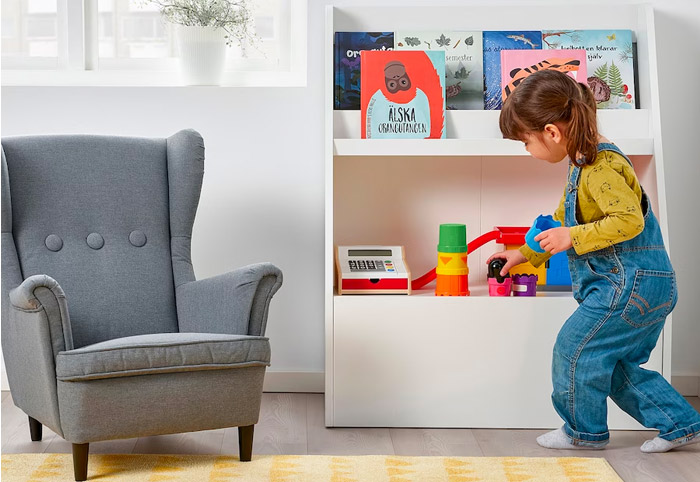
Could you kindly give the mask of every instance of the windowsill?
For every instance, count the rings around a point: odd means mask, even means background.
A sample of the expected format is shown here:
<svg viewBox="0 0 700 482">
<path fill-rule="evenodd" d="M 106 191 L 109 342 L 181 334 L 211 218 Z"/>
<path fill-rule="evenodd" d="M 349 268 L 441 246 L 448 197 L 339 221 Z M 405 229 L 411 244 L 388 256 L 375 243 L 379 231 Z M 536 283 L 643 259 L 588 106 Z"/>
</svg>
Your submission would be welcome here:
<svg viewBox="0 0 700 482">
<path fill-rule="evenodd" d="M 48 70 L 1 70 L 1 83 L 2 87 L 15 86 L 46 87 L 55 86 L 131 87 L 184 87 L 179 71 L 140 71 L 112 70 L 90 71 Z M 307 83 L 306 72 L 254 71 L 231 71 L 225 73 L 221 87 L 305 87 Z"/>
</svg>

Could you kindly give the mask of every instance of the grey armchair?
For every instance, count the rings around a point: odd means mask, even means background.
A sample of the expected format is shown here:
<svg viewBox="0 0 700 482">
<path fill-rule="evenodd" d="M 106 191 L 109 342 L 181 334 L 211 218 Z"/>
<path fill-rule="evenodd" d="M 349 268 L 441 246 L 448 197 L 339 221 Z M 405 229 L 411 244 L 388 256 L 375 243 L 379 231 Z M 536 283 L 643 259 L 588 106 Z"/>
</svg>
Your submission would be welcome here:
<svg viewBox="0 0 700 482">
<path fill-rule="evenodd" d="M 75 480 L 86 480 L 89 442 L 238 426 L 241 462 L 251 460 L 254 423 L 258 422 L 264 374 L 270 359 L 269 340 L 264 336 L 270 300 L 282 284 L 282 271 L 268 263 L 254 264 L 214 278 L 196 281 L 190 257 L 191 234 L 203 178 L 204 146 L 199 133 L 185 129 L 166 139 L 95 136 L 33 136 L 2 139 L 2 348 L 14 403 L 29 416 L 31 440 L 40 440 L 43 424 L 73 444 Z"/>
</svg>

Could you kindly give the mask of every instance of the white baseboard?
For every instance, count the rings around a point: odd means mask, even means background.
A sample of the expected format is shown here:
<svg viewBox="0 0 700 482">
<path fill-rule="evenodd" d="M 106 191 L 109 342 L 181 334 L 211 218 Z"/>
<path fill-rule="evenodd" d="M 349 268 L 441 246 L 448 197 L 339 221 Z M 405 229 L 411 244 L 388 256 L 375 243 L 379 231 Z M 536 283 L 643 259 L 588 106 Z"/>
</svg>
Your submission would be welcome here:
<svg viewBox="0 0 700 482">
<path fill-rule="evenodd" d="M 671 376 L 672 385 L 682 396 L 700 396 L 700 376 Z"/>
<path fill-rule="evenodd" d="M 271 371 L 266 371 L 263 389 L 264 392 L 293 392 L 316 393 L 323 393 L 325 388 L 325 376 L 324 372 L 302 372 L 280 371 Z"/>
</svg>

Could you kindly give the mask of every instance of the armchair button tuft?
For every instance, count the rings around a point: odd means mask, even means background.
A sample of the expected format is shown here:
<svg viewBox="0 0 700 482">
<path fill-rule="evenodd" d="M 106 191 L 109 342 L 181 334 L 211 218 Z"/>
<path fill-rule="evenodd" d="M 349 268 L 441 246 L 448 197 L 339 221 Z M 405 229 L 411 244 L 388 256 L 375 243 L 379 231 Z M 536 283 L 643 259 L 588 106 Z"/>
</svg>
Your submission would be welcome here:
<svg viewBox="0 0 700 482">
<path fill-rule="evenodd" d="M 135 230 L 130 233 L 129 238 L 130 243 L 136 247 L 141 247 L 145 245 L 147 240 L 145 233 L 139 230 Z"/>
<path fill-rule="evenodd" d="M 97 250 L 101 249 L 104 245 L 104 240 L 102 236 L 100 234 L 96 233 L 91 233 L 87 238 L 87 243 L 89 247 L 95 250 Z"/>
<path fill-rule="evenodd" d="M 45 239 L 45 244 L 47 248 L 51 251 L 56 252 L 61 250 L 63 246 L 63 241 L 58 235 L 52 234 Z"/>
</svg>

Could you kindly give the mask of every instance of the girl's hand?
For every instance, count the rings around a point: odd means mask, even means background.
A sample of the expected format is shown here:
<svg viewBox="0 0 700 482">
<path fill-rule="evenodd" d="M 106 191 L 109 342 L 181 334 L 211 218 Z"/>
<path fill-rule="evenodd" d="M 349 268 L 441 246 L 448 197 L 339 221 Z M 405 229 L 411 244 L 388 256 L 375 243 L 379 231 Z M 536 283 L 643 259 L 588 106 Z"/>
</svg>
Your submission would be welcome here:
<svg viewBox="0 0 700 482">
<path fill-rule="evenodd" d="M 487 265 L 494 259 L 498 258 L 506 260 L 506 263 L 502 269 L 500 273 L 501 276 L 506 276 L 512 267 L 525 262 L 529 260 L 518 250 L 506 250 L 506 251 L 495 253 L 486 261 Z"/>
<path fill-rule="evenodd" d="M 572 243 L 570 235 L 570 229 L 567 227 L 557 227 L 545 231 L 536 236 L 534 240 L 539 242 L 542 249 L 553 255 L 567 250 L 572 247 Z"/>
</svg>

